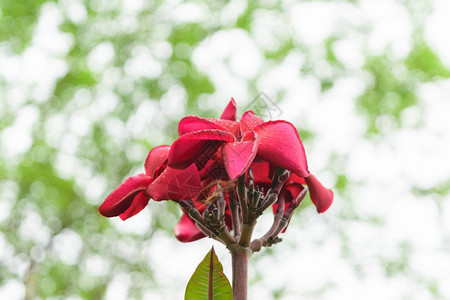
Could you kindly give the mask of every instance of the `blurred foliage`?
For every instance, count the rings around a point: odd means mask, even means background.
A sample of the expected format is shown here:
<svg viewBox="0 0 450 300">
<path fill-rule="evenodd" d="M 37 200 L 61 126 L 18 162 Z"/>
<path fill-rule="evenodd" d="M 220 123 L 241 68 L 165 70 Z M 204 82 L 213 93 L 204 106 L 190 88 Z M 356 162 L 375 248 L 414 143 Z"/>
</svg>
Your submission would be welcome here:
<svg viewBox="0 0 450 300">
<path fill-rule="evenodd" d="M 194 63 L 192 53 L 197 46 L 222 29 L 239 28 L 254 35 L 253 20 L 264 8 L 285 19 L 282 1 L 249 1 L 233 22 L 221 27 L 219 14 L 228 4 L 224 1 L 205 2 L 212 15 L 205 21 L 177 21 L 168 17 L 160 18 L 166 8 L 164 1 L 145 1 L 137 11 L 124 11 L 122 1 L 89 0 L 85 1 L 13 0 L 0 0 L 0 51 L 18 57 L 34 46 L 33 37 L 45 10 L 52 10 L 59 20 L 59 38 L 68 37 L 68 49 L 51 56 L 64 62 L 64 71 L 54 78 L 50 91 L 41 101 L 32 92 L 35 87 L 31 85 L 23 100 L 7 99 L 6 95 L 13 95 L 6 79 L 0 77 L 0 131 L 12 127 L 21 109 L 28 106 L 38 110 L 38 119 L 32 126 L 30 148 L 23 153 L 0 156 L 0 189 L 4 206 L 10 211 L 0 222 L 0 244 L 9 256 L 6 262 L 0 263 L 0 286 L 13 277 L 26 283 L 27 299 L 65 299 L 74 296 L 84 299 L 102 299 L 115 274 L 123 272 L 132 276 L 130 298 L 140 299 L 145 288 L 156 285 L 150 263 L 142 263 L 144 254 L 138 252 L 158 229 L 170 234 L 174 223 L 168 224 L 167 219 L 176 220 L 180 213 L 176 205 L 152 206 L 151 231 L 142 236 L 118 231 L 104 218 L 98 216 L 97 207 L 107 193 L 113 189 L 128 175 L 142 169 L 142 163 L 148 150 L 160 143 L 170 143 L 176 136 L 176 121 L 160 102 L 177 87 L 186 100 L 181 110 L 187 114 L 218 115 L 220 107 L 200 107 L 201 99 L 209 99 L 217 90 L 213 80 Z M 401 115 L 404 110 L 418 103 L 417 88 L 419 83 L 450 77 L 450 72 L 423 39 L 418 39 L 407 58 L 399 61 L 388 55 L 367 55 L 362 71 L 368 76 L 367 85 L 357 102 L 360 112 L 367 122 L 367 136 L 378 136 L 384 133 L 381 121 L 386 117 L 396 126 L 402 126 Z M 345 37 L 336 33 L 315 49 L 289 34 L 277 37 L 278 46 L 261 50 L 267 65 L 276 65 L 292 52 L 300 51 L 306 60 L 298 72 L 319 80 L 322 93 L 332 90 L 337 79 L 351 72 L 334 52 L 334 45 Z M 157 116 L 147 116 L 144 134 L 137 136 L 133 133 L 135 126 L 130 121 L 139 114 L 143 102 L 152 104 Z M 150 54 L 156 61 L 155 73 L 134 74 L 130 70 L 140 55 Z M 80 248 L 74 259 L 63 259 L 57 249 L 67 236 L 80 240 Z M 390 277 L 406 268 L 407 246 L 398 261 L 385 261 Z M 100 258 L 106 261 L 108 272 L 94 275 L 86 271 L 92 260 Z M 102 58 L 94 55 L 99 46 L 111 49 L 112 58 L 99 68 L 94 65 Z M 345 194 L 349 184 L 345 174 L 336 173 L 335 191 Z M 244 79 L 251 95 L 259 95 L 257 80 L 262 76 L 263 68 L 254 78 Z M 75 111 L 84 111 L 89 116 L 87 129 L 82 131 L 83 121 L 74 117 Z M 299 132 L 304 140 L 314 139 L 314 132 L 305 128 Z M 274 299 L 282 299 L 286 289 L 282 287 L 273 292 Z M 281 89 L 272 98 L 282 101 L 287 92 Z M 447 184 L 442 188 L 436 188 L 432 193 L 449 193 Z M 349 219 L 356 216 L 349 210 Z M 347 1 L 356 6 L 358 1 Z"/>
<path fill-rule="evenodd" d="M 46 0 L 28 0 L 24 1 L 2 0 L 0 3 L 1 14 L 0 23 L 0 41 L 7 41 L 12 51 L 16 52 L 20 52 L 24 50 L 32 37 L 34 25 L 35 25 L 39 17 L 38 13 L 42 5 L 46 2 L 51 2 Z"/>
<path fill-rule="evenodd" d="M 450 77 L 450 72 L 443 64 L 439 57 L 426 43 L 422 41 L 423 42 L 417 42 L 414 47 L 405 61 L 405 64 L 410 71 L 418 71 L 422 73 L 420 75 L 422 79 L 427 81 L 435 79 L 439 77 L 447 78 Z"/>
<path fill-rule="evenodd" d="M 417 104 L 418 100 L 416 95 L 419 83 L 450 77 L 450 72 L 443 64 L 440 59 L 424 41 L 417 41 L 413 48 L 404 61 L 393 62 L 391 58 L 383 56 L 368 57 L 364 68 L 368 71 L 372 78 L 371 83 L 364 93 L 359 99 L 358 103 L 361 109 L 366 115 L 368 119 L 368 134 L 384 134 L 382 122 L 378 122 L 382 116 L 386 116 L 395 123 L 395 127 L 401 127 L 401 114 L 407 108 Z"/>
<path fill-rule="evenodd" d="M 364 94 L 358 99 L 362 110 L 368 115 L 368 133 L 380 133 L 380 128 L 377 124 L 377 120 L 382 116 L 389 116 L 400 126 L 400 115 L 404 109 L 413 105 L 417 102 L 414 85 L 414 81 L 411 81 L 410 75 L 403 70 L 401 63 L 393 66 L 391 60 L 386 57 L 372 57 L 367 59 L 365 69 L 373 76 L 373 82 L 366 90 Z"/>
</svg>

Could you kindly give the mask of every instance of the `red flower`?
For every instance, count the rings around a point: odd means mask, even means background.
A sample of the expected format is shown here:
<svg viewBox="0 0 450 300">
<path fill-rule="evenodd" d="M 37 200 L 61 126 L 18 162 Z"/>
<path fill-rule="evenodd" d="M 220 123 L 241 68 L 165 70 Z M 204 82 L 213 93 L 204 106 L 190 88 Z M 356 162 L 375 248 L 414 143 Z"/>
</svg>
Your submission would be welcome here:
<svg viewBox="0 0 450 300">
<path fill-rule="evenodd" d="M 236 122 L 236 104 L 232 98 L 220 119 L 212 119 L 195 116 L 187 116 L 180 121 L 178 129 L 180 137 L 173 144 L 169 153 L 169 166 L 175 168 L 184 168 L 194 163 L 200 171 L 220 148 L 221 158 L 230 179 L 234 179 L 243 174 L 254 160 L 264 160 L 271 164 L 291 171 L 301 177 L 307 177 L 309 174 L 305 152 L 296 128 L 289 122 L 281 120 L 264 122 L 251 111 L 244 112 L 240 122 Z"/>
<path fill-rule="evenodd" d="M 163 145 L 151 150 L 145 162 L 145 173 L 130 177 L 108 196 L 99 208 L 99 212 L 106 217 L 120 216 L 122 220 L 132 217 L 143 209 L 151 198 L 155 201 L 174 200 L 183 208 L 183 215 L 174 230 L 177 238 L 183 242 L 191 242 L 204 237 L 206 233 L 226 243 L 234 241 L 227 230 L 236 230 L 235 234 L 239 235 L 240 222 L 257 217 L 272 204 L 276 213 L 275 220 L 289 220 L 293 211 L 300 203 L 306 193 L 305 186 L 309 187 L 310 197 L 319 213 L 325 212 L 330 206 L 333 200 L 333 192 L 327 189 L 309 172 L 305 152 L 297 130 L 291 123 L 281 120 L 264 122 L 251 111 L 245 112 L 238 123 L 235 102 L 232 98 L 219 119 L 202 118 L 197 116 L 187 116 L 180 121 L 178 129 L 180 137 L 171 146 Z M 234 219 L 231 218 L 230 200 L 236 191 L 237 178 L 246 173 L 250 194 L 244 194 L 239 187 L 239 205 L 231 206 Z M 276 168 L 286 169 L 291 173 L 277 181 L 273 179 Z M 269 231 L 273 239 L 285 226 L 286 222 L 277 224 L 274 220 L 274 231 Z M 263 199 L 261 190 L 273 192 Z M 248 171 L 251 166 L 254 176 Z M 239 179 L 240 186 L 245 183 Z M 215 190 L 217 185 L 221 191 Z M 237 229 L 233 228 L 232 222 Z"/>
<path fill-rule="evenodd" d="M 99 208 L 99 213 L 106 217 L 120 216 L 121 220 L 126 220 L 139 212 L 147 205 L 150 198 L 156 201 L 175 199 L 187 200 L 195 198 L 200 193 L 200 179 L 197 168 L 192 164 L 181 170 L 171 168 L 167 166 L 167 162 L 170 146 L 164 145 L 153 148 L 148 155 L 145 164 L 145 174 L 141 174 L 127 178 L 125 181 L 106 198 Z"/>
<path fill-rule="evenodd" d="M 331 205 L 333 198 L 333 194 L 331 190 L 325 188 L 308 170 L 305 152 L 297 131 L 291 123 L 282 120 L 264 122 L 251 111 L 244 112 L 240 122 L 236 122 L 236 103 L 232 98 L 219 119 L 202 118 L 197 116 L 187 116 L 180 121 L 178 130 L 180 136 L 171 147 L 168 160 L 170 166 L 176 168 L 183 168 L 190 164 L 194 163 L 200 171 L 201 178 L 205 181 L 216 179 L 224 181 L 228 179 L 232 180 L 245 173 L 251 165 L 253 172 L 255 185 L 267 192 L 271 186 L 275 168 L 280 167 L 293 172 L 286 181 L 279 195 L 279 203 L 283 202 L 285 207 L 283 212 L 287 210 L 297 196 L 304 190 L 304 185 L 308 186 L 310 197 L 319 213 L 325 212 Z M 192 242 L 205 236 L 185 212 L 174 230 L 177 238 L 183 242 Z M 194 203 L 201 214 L 206 208 L 199 196 Z M 227 205 L 229 202 L 227 193 L 226 195 Z M 221 170 L 224 166 L 226 174 Z M 275 211 L 278 204 L 276 203 L 274 207 Z M 229 214 L 228 204 L 226 210 Z"/>
</svg>

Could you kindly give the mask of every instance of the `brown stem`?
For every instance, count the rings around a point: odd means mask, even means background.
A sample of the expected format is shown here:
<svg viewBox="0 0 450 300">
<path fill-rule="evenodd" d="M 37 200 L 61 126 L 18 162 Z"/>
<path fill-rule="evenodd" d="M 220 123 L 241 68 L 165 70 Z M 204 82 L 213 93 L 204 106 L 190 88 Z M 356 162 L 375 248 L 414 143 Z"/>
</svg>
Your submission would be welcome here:
<svg viewBox="0 0 450 300">
<path fill-rule="evenodd" d="M 279 197 L 278 200 L 277 204 L 278 204 L 276 212 L 274 216 L 274 220 L 272 225 L 270 229 L 262 237 L 251 242 L 250 247 L 250 249 L 254 252 L 256 252 L 260 250 L 262 246 L 266 246 L 265 245 L 271 238 L 275 238 L 279 233 L 282 229 L 278 231 L 281 225 L 280 224 L 283 218 L 283 214 L 285 206 L 285 201 L 284 197 Z M 282 180 L 278 179 L 278 182 L 284 182 L 284 178 L 280 179 Z M 278 185 L 275 189 L 276 190 L 278 189 Z M 277 195 L 279 191 L 280 190 L 277 191 Z"/>
<path fill-rule="evenodd" d="M 207 227 L 203 218 L 196 208 L 192 201 L 185 201 L 177 199 L 173 199 L 173 201 L 177 203 L 187 212 L 189 216 L 194 222 L 197 227 L 201 232 L 207 236 L 216 240 L 226 245 L 228 245 L 228 244 Z"/>
<path fill-rule="evenodd" d="M 236 243 L 235 239 L 234 238 L 230 233 L 227 228 L 225 224 L 224 227 L 220 231 L 218 235 L 219 238 L 224 242 L 226 246 Z"/>
<path fill-rule="evenodd" d="M 240 224 L 241 220 L 239 208 L 238 203 L 236 200 L 235 190 L 233 189 L 229 191 L 229 193 L 230 205 L 229 205 L 231 213 L 233 230 L 234 231 L 234 235 L 238 241 L 239 237 L 240 239 L 241 232 L 241 228 Z"/>
<path fill-rule="evenodd" d="M 233 291 L 233 300 L 247 300 L 248 273 L 248 265 L 249 259 L 251 255 L 251 251 L 249 248 L 245 247 L 235 244 L 228 247 L 231 252 L 232 256 L 232 263 L 233 277 L 232 281 Z"/>
<path fill-rule="evenodd" d="M 223 195 L 222 188 L 220 184 L 217 184 L 216 186 L 216 190 L 218 194 L 217 201 L 216 199 L 216 204 L 218 211 L 217 219 L 221 221 L 223 221 L 223 220 L 225 213 L 226 206 L 226 202 Z"/>
<path fill-rule="evenodd" d="M 246 189 L 245 184 L 245 173 L 238 178 L 238 183 L 237 192 L 239 200 L 241 212 L 242 214 L 243 223 L 247 223 L 248 219 L 248 205 Z"/>
<path fill-rule="evenodd" d="M 194 221 L 194 222 L 197 227 L 203 234 L 220 242 L 226 245 L 226 242 L 225 242 L 219 237 L 218 236 L 203 225 L 202 224 L 197 222 L 198 221 Z"/>
<path fill-rule="evenodd" d="M 253 231 L 255 224 L 243 224 L 243 226 L 241 236 L 239 241 L 239 245 L 240 245 L 243 247 L 247 247 L 251 244 L 250 243 Z"/>
<path fill-rule="evenodd" d="M 258 209 L 258 214 L 262 214 L 267 208 L 275 203 L 278 199 L 278 195 L 275 193 L 270 189 L 267 194 L 262 203 Z"/>
</svg>

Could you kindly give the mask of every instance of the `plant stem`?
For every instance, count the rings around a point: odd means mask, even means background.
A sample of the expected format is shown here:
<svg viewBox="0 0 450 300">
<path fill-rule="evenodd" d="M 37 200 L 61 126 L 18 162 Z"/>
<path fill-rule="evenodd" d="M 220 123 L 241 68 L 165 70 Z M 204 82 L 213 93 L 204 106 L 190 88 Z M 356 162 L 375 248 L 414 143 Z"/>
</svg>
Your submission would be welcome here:
<svg viewBox="0 0 450 300">
<path fill-rule="evenodd" d="M 230 205 L 229 205 L 231 213 L 233 230 L 234 232 L 234 236 L 235 236 L 237 240 L 239 240 L 241 233 L 241 226 L 240 209 L 236 200 L 235 190 L 233 190 L 229 192 Z"/>
<path fill-rule="evenodd" d="M 241 237 L 240 235 L 239 245 L 243 247 L 248 247 L 250 244 L 251 239 L 253 232 L 254 226 L 255 228 L 255 223 L 251 224 L 243 224 L 242 228 Z"/>
<path fill-rule="evenodd" d="M 233 300 L 247 300 L 248 271 L 248 264 L 252 251 L 247 247 L 243 247 L 233 243 L 233 247 L 229 247 L 232 257 L 232 265 L 233 277 L 232 281 L 233 293 Z"/>
</svg>

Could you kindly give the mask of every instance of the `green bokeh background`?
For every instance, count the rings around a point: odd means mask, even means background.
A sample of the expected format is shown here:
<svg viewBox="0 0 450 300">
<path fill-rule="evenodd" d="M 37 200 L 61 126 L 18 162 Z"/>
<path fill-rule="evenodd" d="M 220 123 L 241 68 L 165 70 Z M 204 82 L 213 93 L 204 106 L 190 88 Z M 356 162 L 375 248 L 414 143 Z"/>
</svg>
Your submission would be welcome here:
<svg viewBox="0 0 450 300">
<path fill-rule="evenodd" d="M 172 228 L 180 214 L 175 205 L 152 206 L 151 231 L 143 235 L 119 231 L 97 213 L 98 205 L 125 177 L 142 171 L 142 163 L 151 148 L 160 144 L 170 144 L 177 136 L 176 125 L 181 115 L 190 114 L 217 117 L 229 98 L 220 99 L 222 106 L 205 104 L 222 95 L 213 79 L 199 70 L 191 57 L 195 48 L 218 31 L 240 29 L 251 39 L 258 39 L 255 20 L 261 20 L 261 11 L 283 19 L 288 12 L 283 1 L 248 1 L 231 22 L 220 21 L 220 12 L 230 5 L 225 1 L 200 2 L 211 14 L 199 21 L 173 19 L 167 10 L 177 4 L 160 1 L 142 1 L 140 6 L 131 12 L 124 9 L 122 1 L 91 1 L 0 0 L 0 51 L 4 57 L 21 59 L 35 46 L 36 29 L 45 12 L 51 12 L 50 19 L 55 18 L 59 34 L 54 41 L 65 46 L 49 55 L 65 64 L 48 83 L 50 91 L 39 92 L 39 84 L 21 84 L 21 70 L 10 70 L 19 73 L 18 79 L 4 77 L 6 65 L 0 66 L 0 122 L 0 132 L 11 128 L 24 108 L 31 110 L 38 118 L 28 130 L 31 140 L 26 151 L 0 153 L 0 193 L 4 215 L 0 220 L 0 237 L 3 246 L 0 267 L 0 286 L 12 279 L 25 282 L 27 299 L 67 299 L 74 296 L 83 299 L 102 299 L 115 273 L 122 272 L 129 274 L 133 280 L 128 299 L 141 299 L 144 289 L 159 290 L 158 279 L 153 277 L 153 266 L 136 258 L 132 259 L 120 247 L 143 248 L 156 231 L 172 236 Z M 410 107 L 423 105 L 417 94 L 417 87 L 421 84 L 450 78 L 450 71 L 426 40 L 422 29 L 423 21 L 431 9 L 426 1 L 400 1 L 401 5 L 413 22 L 413 44 L 406 58 L 398 58 L 387 49 L 381 54 L 363 48 L 364 60 L 363 69 L 357 71 L 370 77 L 362 93 L 354 103 L 357 113 L 365 119 L 365 140 L 382 140 L 386 129 L 376 122 L 385 116 L 391 121 L 389 131 L 403 127 L 402 111 Z M 238 77 L 246 91 L 244 99 L 237 99 L 241 113 L 264 88 L 257 82 L 267 69 L 280 63 L 291 51 L 301 51 L 307 62 L 297 71 L 320 81 L 321 94 L 330 91 L 337 80 L 355 72 L 339 60 L 334 53 L 334 45 L 351 32 L 363 34 L 372 30 L 371 26 L 355 28 L 349 25 L 317 45 L 311 46 L 301 40 L 283 32 L 276 34 L 275 47 L 260 49 L 264 59 L 263 68 L 250 78 Z M 131 61 L 146 50 L 158 63 L 158 76 L 136 75 L 129 71 Z M 61 236 L 74 236 L 79 242 L 79 252 L 72 264 L 60 259 L 54 248 Z M 333 166 L 329 171 L 335 179 L 334 191 L 341 201 L 345 201 L 348 190 L 355 184 Z M 112 59 L 98 68 L 88 58 L 99 44 L 113 51 Z M 86 270 L 91 258 L 98 256 L 105 258 L 110 267 L 108 273 L 92 275 Z M 159 101 L 173 91 L 181 91 L 176 114 L 164 107 L 168 102 Z M 415 190 L 416 194 L 432 193 L 443 199 L 448 195 L 449 183 L 442 183 L 429 190 Z M 160 118 L 140 121 L 147 116 L 138 113 L 142 103 L 148 103 Z M 398 261 L 386 263 L 391 272 L 404 272 L 408 260 L 401 256 Z M 303 123 L 302 138 L 310 146 L 317 135 Z M 26 236 L 29 226 L 44 229 L 44 238 Z M 282 89 L 269 97 L 282 104 L 287 91 Z M 345 155 L 330 153 L 330 163 L 345 159 Z M 342 218 L 356 218 L 356 213 L 348 209 Z M 283 287 L 273 293 L 274 298 L 283 298 Z M 136 122 L 147 129 L 134 132 Z M 431 284 L 430 289 L 438 298 L 439 290 Z M 348 1 L 347 5 L 357 7 L 360 1 Z M 231 85 L 227 96 L 236 96 Z M 21 89 L 16 100 L 12 89 Z M 322 72 L 322 64 L 327 64 L 327 72 Z M 77 121 L 85 129 L 77 130 Z M 160 54 L 161 45 L 168 49 Z M 366 220 L 376 225 L 379 220 Z M 82 10 L 81 17 L 73 11 Z M 258 285 L 257 275 L 252 283 Z M 44 68 L 36 72 L 50 72 Z M 1 143 L 8 143 L 4 135 Z"/>
</svg>

